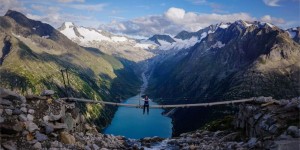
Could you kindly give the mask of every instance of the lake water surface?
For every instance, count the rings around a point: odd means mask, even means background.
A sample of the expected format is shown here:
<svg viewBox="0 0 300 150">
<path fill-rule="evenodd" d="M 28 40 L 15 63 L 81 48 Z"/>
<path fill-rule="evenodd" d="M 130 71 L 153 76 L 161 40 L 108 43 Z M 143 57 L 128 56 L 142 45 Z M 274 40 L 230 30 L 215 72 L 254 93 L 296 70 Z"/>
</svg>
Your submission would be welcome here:
<svg viewBox="0 0 300 150">
<path fill-rule="evenodd" d="M 104 131 L 105 134 L 121 135 L 124 136 L 128 138 L 137 139 L 145 137 L 151 137 L 156 136 L 166 138 L 171 137 L 172 133 L 172 127 L 171 118 L 162 115 L 163 110 L 161 109 L 151 109 L 150 107 L 149 114 L 148 116 L 146 112 L 143 115 L 143 110 L 140 108 L 123 107 L 119 107 L 111 123 Z M 136 96 L 128 99 L 127 99 L 125 103 L 132 104 L 139 104 L 139 102 L 140 96 Z M 156 104 L 157 103 L 151 102 L 150 101 L 150 105 Z M 143 104 L 143 101 L 140 101 L 141 104 Z"/>
</svg>

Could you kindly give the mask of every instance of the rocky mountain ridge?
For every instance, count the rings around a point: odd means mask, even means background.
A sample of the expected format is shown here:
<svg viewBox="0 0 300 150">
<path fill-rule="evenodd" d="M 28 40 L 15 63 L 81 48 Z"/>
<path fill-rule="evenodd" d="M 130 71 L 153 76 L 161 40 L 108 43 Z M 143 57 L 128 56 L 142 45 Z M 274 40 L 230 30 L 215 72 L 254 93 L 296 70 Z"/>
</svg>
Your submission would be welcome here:
<svg viewBox="0 0 300 150">
<path fill-rule="evenodd" d="M 286 31 L 267 23 L 256 22 L 255 24 L 246 23 L 242 21 L 233 22 L 235 23 L 222 25 L 213 32 L 208 34 L 199 42 L 193 46 L 168 57 L 162 61 L 157 61 L 150 78 L 148 92 L 152 93 L 152 97 L 158 98 L 159 102 L 168 104 L 173 103 L 195 103 L 207 101 L 216 101 L 229 99 L 236 99 L 253 97 L 262 95 L 265 96 L 271 96 L 277 98 L 290 98 L 299 96 L 300 92 L 299 82 L 300 66 L 300 46 Z M 186 132 L 192 129 L 187 125 L 185 125 L 180 122 L 187 122 L 194 125 L 192 128 L 196 128 L 203 125 L 204 119 L 210 119 L 206 116 L 197 120 L 192 117 L 192 114 L 212 114 L 213 109 L 210 110 L 206 109 L 201 110 L 195 109 L 183 110 L 185 109 L 179 109 L 174 112 L 173 118 L 175 123 L 174 128 L 182 132 Z M 215 115 L 220 116 L 221 114 Z"/>
</svg>

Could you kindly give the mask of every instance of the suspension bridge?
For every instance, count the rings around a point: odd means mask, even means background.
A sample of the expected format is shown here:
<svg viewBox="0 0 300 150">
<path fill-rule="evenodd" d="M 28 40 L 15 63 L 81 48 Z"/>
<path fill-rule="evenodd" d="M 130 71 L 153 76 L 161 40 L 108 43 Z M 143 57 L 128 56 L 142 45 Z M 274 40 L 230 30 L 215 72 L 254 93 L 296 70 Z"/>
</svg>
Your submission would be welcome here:
<svg viewBox="0 0 300 150">
<path fill-rule="evenodd" d="M 198 107 L 203 107 L 221 105 L 225 105 L 238 103 L 242 103 L 254 101 L 256 98 L 253 97 L 253 98 L 244 99 L 236 100 L 212 102 L 204 103 L 187 104 L 183 104 L 165 105 L 151 105 L 148 107 L 153 108 L 181 108 Z M 59 98 L 62 100 L 69 100 L 77 102 L 91 103 L 98 104 L 110 105 L 115 106 L 132 107 L 139 108 L 143 106 L 144 105 L 137 104 L 133 104 L 119 103 L 103 101 L 98 101 L 89 99 L 75 98 L 70 97 L 68 98 Z"/>
</svg>

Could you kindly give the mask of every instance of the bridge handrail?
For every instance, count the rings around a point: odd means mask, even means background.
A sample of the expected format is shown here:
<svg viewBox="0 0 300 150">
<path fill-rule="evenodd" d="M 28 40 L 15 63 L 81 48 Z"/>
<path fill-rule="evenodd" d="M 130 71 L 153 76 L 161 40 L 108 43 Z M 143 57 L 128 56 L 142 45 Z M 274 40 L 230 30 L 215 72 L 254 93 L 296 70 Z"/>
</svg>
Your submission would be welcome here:
<svg viewBox="0 0 300 150">
<path fill-rule="evenodd" d="M 254 98 L 249 98 L 247 99 L 233 100 L 229 101 L 225 101 L 211 102 L 205 103 L 187 104 L 182 104 L 164 105 L 151 105 L 148 107 L 153 108 L 185 108 L 192 107 L 209 106 L 221 105 L 228 104 L 241 103 L 253 101 L 256 99 Z M 138 108 L 142 106 L 141 105 L 135 104 L 117 103 L 114 102 L 98 101 L 88 99 L 78 98 L 59 98 L 62 100 L 67 100 L 67 99 L 76 101 L 80 102 L 93 103 L 98 103 L 106 105 L 120 106 L 129 107 L 134 107 Z"/>
</svg>

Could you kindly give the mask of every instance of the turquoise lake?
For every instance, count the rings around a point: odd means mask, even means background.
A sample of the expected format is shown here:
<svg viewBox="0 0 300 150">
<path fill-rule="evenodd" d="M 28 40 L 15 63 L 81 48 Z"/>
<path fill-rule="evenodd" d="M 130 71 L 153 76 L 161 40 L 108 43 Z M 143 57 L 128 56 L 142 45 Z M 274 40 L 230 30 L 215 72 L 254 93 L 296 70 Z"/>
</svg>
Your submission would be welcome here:
<svg viewBox="0 0 300 150">
<path fill-rule="evenodd" d="M 167 138 L 172 136 L 172 122 L 171 118 L 162 115 L 163 109 L 156 109 L 158 108 L 152 109 L 150 107 L 149 114 L 148 116 L 146 112 L 143 115 L 143 109 L 139 108 L 123 107 L 119 107 L 111 123 L 104 131 L 105 134 L 109 134 L 118 135 L 124 136 L 128 138 L 137 139 L 147 137 L 151 137 L 156 136 L 164 138 Z M 135 96 L 130 98 L 125 101 L 125 103 L 132 104 L 139 104 L 140 97 L 139 96 Z M 151 102 L 150 101 L 150 105 L 156 104 L 157 103 Z M 140 101 L 141 104 L 143 104 L 143 101 Z"/>
</svg>

